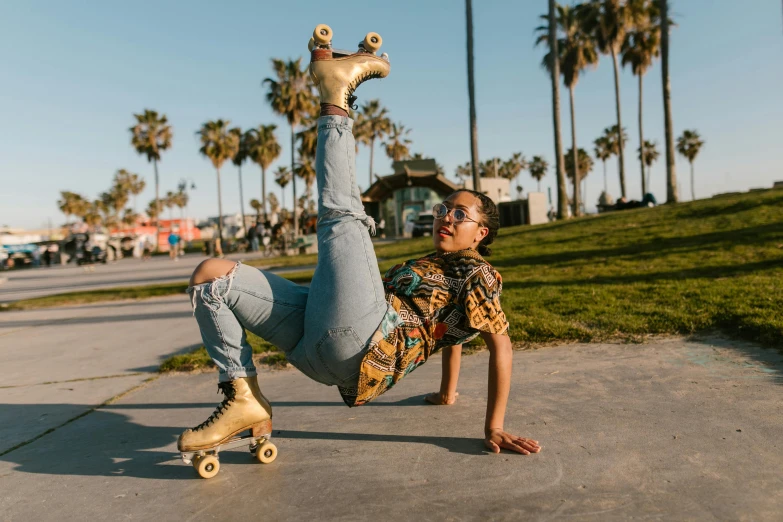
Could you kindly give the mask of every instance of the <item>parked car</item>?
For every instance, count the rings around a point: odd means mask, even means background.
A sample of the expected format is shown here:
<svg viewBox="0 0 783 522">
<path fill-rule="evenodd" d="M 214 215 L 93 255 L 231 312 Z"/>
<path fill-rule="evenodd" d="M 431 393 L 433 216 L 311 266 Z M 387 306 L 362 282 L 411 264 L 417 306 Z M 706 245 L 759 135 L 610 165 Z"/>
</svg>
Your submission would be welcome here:
<svg viewBox="0 0 783 522">
<path fill-rule="evenodd" d="M 420 213 L 418 217 L 414 222 L 412 233 L 412 237 L 431 236 L 435 217 L 429 212 L 425 213 Z"/>
</svg>

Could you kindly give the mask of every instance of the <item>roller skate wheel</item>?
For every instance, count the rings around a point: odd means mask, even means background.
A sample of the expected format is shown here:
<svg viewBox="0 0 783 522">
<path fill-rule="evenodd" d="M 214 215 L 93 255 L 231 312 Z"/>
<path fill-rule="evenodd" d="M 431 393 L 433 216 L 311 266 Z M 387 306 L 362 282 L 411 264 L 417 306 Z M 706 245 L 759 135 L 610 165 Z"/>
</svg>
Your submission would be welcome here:
<svg viewBox="0 0 783 522">
<path fill-rule="evenodd" d="M 308 45 L 308 51 L 312 51 L 315 47 L 315 41 L 313 37 L 312 36 L 309 40 Z"/>
<path fill-rule="evenodd" d="M 257 448 L 256 452 L 256 456 L 259 462 L 266 464 L 273 462 L 276 458 L 278 451 L 276 447 L 272 442 L 266 441 Z"/>
<path fill-rule="evenodd" d="M 324 24 L 318 24 L 313 33 L 313 38 L 315 43 L 319 45 L 324 46 L 329 45 L 332 39 L 333 34 L 332 30 L 328 25 Z"/>
<path fill-rule="evenodd" d="M 373 32 L 369 32 L 365 37 L 362 43 L 363 47 L 368 51 L 374 53 L 379 50 L 382 44 L 382 40 L 381 36 L 377 33 Z"/>
<path fill-rule="evenodd" d="M 209 479 L 217 475 L 220 467 L 218 459 L 214 456 L 209 455 L 205 456 L 194 457 L 193 464 L 194 468 L 200 477 L 205 479 Z"/>
</svg>

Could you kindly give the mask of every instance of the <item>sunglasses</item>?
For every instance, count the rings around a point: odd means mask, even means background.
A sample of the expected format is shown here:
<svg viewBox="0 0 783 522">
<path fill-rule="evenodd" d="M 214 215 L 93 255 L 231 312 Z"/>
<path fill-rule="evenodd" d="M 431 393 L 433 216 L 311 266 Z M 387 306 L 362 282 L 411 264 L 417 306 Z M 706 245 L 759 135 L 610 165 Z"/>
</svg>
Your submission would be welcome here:
<svg viewBox="0 0 783 522">
<path fill-rule="evenodd" d="M 465 221 L 470 221 L 479 224 L 479 222 L 470 218 L 465 210 L 458 208 L 449 209 L 446 205 L 441 203 L 433 206 L 432 211 L 433 216 L 438 219 L 443 219 L 450 214 L 452 215 L 452 219 L 455 224 L 459 224 Z"/>
</svg>

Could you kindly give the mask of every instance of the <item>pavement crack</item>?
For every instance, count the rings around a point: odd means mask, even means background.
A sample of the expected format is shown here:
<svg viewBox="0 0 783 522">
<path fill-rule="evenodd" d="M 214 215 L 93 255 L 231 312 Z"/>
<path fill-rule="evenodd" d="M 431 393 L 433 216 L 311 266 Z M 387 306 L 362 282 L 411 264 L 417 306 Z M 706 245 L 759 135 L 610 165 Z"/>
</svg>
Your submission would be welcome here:
<svg viewBox="0 0 783 522">
<path fill-rule="evenodd" d="M 132 373 L 118 374 L 113 375 L 92 377 L 80 378 L 57 381 L 48 381 L 40 383 L 0 386 L 0 389 L 7 389 L 34 386 L 69 383 L 98 380 L 119 378 L 143 375 L 146 374 L 143 372 L 136 372 Z"/>
<path fill-rule="evenodd" d="M 98 405 L 91 408 L 73 417 L 54 427 L 50 428 L 36 436 L 21 442 L 10 448 L 0 453 L 1 457 L 32 443 L 53 432 L 106 406 L 110 405 L 135 391 L 144 387 L 149 383 L 160 377 L 156 375 L 145 380 L 141 383 L 104 401 Z"/>
</svg>

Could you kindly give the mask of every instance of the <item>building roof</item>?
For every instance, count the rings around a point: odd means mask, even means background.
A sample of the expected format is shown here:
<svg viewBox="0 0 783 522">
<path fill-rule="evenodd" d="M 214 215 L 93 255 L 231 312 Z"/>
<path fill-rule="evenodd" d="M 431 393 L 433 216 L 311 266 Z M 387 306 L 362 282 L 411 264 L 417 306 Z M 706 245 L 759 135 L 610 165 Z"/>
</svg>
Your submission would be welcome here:
<svg viewBox="0 0 783 522">
<path fill-rule="evenodd" d="M 381 177 L 376 176 L 376 180 L 362 195 L 362 202 L 377 202 L 391 198 L 394 191 L 410 187 L 425 187 L 431 189 L 441 196 L 446 196 L 458 189 L 457 185 L 438 172 L 437 163 L 432 159 L 400 161 L 393 163 L 394 174 Z"/>
</svg>

